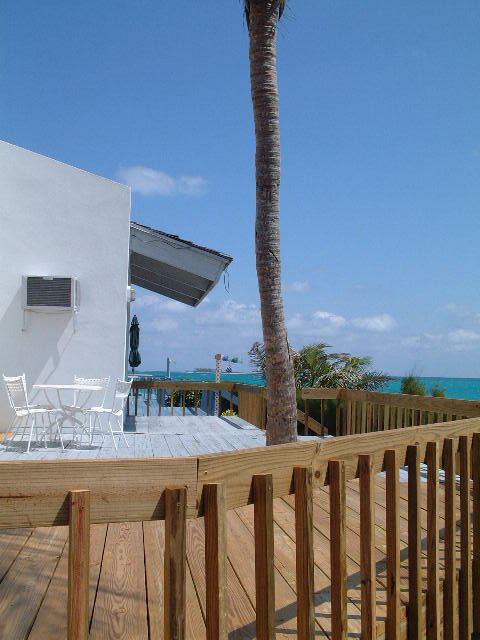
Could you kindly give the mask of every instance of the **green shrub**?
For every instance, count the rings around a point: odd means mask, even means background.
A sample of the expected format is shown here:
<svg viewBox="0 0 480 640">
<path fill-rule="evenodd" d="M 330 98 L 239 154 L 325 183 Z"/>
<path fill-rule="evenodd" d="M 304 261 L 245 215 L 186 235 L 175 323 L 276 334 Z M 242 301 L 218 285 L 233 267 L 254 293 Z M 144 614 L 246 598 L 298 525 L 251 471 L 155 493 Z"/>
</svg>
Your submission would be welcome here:
<svg viewBox="0 0 480 640">
<path fill-rule="evenodd" d="M 401 393 L 404 394 L 426 396 L 426 388 L 425 384 L 421 381 L 413 374 L 410 374 L 402 378 L 401 387 Z"/>
<path fill-rule="evenodd" d="M 434 397 L 446 397 L 446 390 L 437 383 L 436 382 L 432 389 L 431 395 Z"/>
</svg>

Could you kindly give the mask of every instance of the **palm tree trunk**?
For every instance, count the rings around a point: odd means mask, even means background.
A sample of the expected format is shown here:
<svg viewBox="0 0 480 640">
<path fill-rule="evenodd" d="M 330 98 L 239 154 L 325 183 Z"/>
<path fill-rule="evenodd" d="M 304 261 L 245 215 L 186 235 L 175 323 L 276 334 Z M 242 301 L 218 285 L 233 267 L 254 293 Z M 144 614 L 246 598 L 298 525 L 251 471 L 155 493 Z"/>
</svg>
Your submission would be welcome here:
<svg viewBox="0 0 480 640">
<path fill-rule="evenodd" d="M 256 259 L 266 360 L 267 408 L 268 415 L 267 430 L 267 444 L 276 444 L 295 441 L 297 437 L 297 414 L 296 395 L 292 361 L 290 355 L 285 323 L 281 285 L 279 210 L 280 166 L 280 150 L 278 96 L 276 61 L 276 32 L 278 13 L 278 0 L 249 0 L 250 61 L 251 88 L 255 125 L 256 143 L 256 220 L 255 233 Z"/>
</svg>

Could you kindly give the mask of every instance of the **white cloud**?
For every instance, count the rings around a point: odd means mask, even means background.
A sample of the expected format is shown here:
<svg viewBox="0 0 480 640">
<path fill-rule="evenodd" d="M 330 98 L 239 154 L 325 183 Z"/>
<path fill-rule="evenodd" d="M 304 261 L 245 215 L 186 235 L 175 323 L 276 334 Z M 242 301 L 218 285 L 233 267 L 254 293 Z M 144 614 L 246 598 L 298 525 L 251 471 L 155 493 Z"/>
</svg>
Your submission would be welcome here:
<svg viewBox="0 0 480 640">
<path fill-rule="evenodd" d="M 457 329 L 452 331 L 447 334 L 447 339 L 452 343 L 456 344 L 477 342 L 480 338 L 480 334 L 474 331 L 462 329 Z"/>
<path fill-rule="evenodd" d="M 174 300 L 166 299 L 156 294 L 146 294 L 138 297 L 135 301 L 134 306 L 132 306 L 132 312 L 134 312 L 136 307 L 144 309 L 147 308 L 156 313 L 171 314 L 183 314 L 187 313 L 192 309 L 189 306 Z"/>
<path fill-rule="evenodd" d="M 254 304 L 249 304 L 239 303 L 233 300 L 228 300 L 215 308 L 207 310 L 203 312 L 200 311 L 195 318 L 196 323 L 202 325 L 242 325 L 261 326 L 261 318 L 259 308 Z"/>
<path fill-rule="evenodd" d="M 341 327 L 345 325 L 347 321 L 343 316 L 334 314 L 330 312 L 324 311 L 316 311 L 313 315 L 314 319 L 331 325 L 335 327 Z"/>
<path fill-rule="evenodd" d="M 351 320 L 351 323 L 358 328 L 370 331 L 381 332 L 386 332 L 391 330 L 396 327 L 396 320 L 389 314 L 386 313 L 372 316 L 358 317 Z"/>
<path fill-rule="evenodd" d="M 119 178 L 131 186 L 132 190 L 145 196 L 158 195 L 170 196 L 178 194 L 189 196 L 200 196 L 205 194 L 207 189 L 207 182 L 205 178 L 198 176 L 185 176 L 173 177 L 162 171 L 142 166 L 121 167 L 118 172 Z"/>
<path fill-rule="evenodd" d="M 288 291 L 298 293 L 304 293 L 309 291 L 310 289 L 310 283 L 306 280 L 304 281 L 295 281 L 291 283 L 285 285 L 285 290 Z"/>
</svg>

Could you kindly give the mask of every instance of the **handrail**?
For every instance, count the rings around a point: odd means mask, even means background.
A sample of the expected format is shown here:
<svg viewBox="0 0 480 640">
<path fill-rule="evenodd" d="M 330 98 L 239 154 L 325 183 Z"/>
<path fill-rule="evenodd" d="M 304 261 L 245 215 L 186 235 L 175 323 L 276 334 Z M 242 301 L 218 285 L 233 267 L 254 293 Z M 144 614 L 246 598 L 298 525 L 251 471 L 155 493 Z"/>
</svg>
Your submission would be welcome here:
<svg viewBox="0 0 480 640">
<path fill-rule="evenodd" d="M 444 637 L 453 637 L 454 629 L 461 628 L 466 639 L 480 628 L 480 417 L 422 426 L 385 433 L 369 433 L 321 440 L 181 458 L 95 459 L 83 460 L 0 462 L 0 528 L 69 524 L 68 603 L 68 640 L 88 640 L 90 524 L 94 523 L 165 519 L 164 574 L 164 631 L 166 640 L 185 636 L 186 598 L 186 518 L 205 517 L 206 637 L 226 639 L 226 510 L 254 503 L 256 623 L 258 638 L 275 636 L 274 498 L 295 493 L 297 613 L 299 637 L 313 637 L 315 630 L 313 506 L 312 489 L 329 485 L 330 505 L 331 614 L 332 638 L 346 638 L 348 622 L 347 616 L 346 481 L 359 477 L 362 594 L 361 611 L 362 637 L 374 637 L 377 623 L 389 637 L 400 637 L 401 617 L 399 516 L 400 512 L 399 466 L 408 464 L 408 583 L 409 587 L 408 626 L 419 638 L 423 629 L 420 497 L 420 462 L 427 462 L 428 521 L 427 530 L 428 625 L 430 638 L 440 638 L 439 522 L 438 468 L 445 468 L 445 569 L 443 582 L 444 604 Z M 386 521 L 387 613 L 385 623 L 376 620 L 376 593 L 369 583 L 376 580 L 375 551 L 375 506 L 373 490 L 374 473 L 386 470 Z M 456 473 L 460 473 L 460 570 L 457 594 L 456 499 Z M 473 519 L 473 544 L 470 536 Z"/>
<path fill-rule="evenodd" d="M 377 431 L 387 431 L 426 424 L 432 424 L 455 419 L 460 419 L 480 416 L 480 402 L 476 400 L 457 399 L 383 392 L 366 391 L 345 389 L 315 388 L 304 388 L 301 395 L 305 402 L 305 424 L 308 429 L 309 415 L 309 403 L 313 400 L 321 400 L 322 410 L 326 400 L 336 400 L 336 414 L 335 435 L 347 435 Z"/>
<path fill-rule="evenodd" d="M 11 461 L 0 462 L 0 528 L 64 525 L 68 523 L 68 493 L 74 489 L 90 491 L 92 508 L 91 521 L 97 523 L 164 519 L 164 506 L 162 495 L 167 485 L 186 486 L 188 496 L 186 510 L 188 519 L 202 516 L 202 491 L 205 484 L 220 483 L 226 486 L 226 508 L 231 509 L 252 504 L 251 479 L 256 474 L 273 474 L 274 497 L 282 497 L 292 492 L 292 474 L 295 466 L 307 466 L 313 469 L 313 486 L 329 485 L 327 470 L 329 461 L 333 459 L 342 459 L 345 464 L 346 480 L 358 478 L 358 456 L 368 453 L 373 456 L 376 472 L 383 471 L 385 449 L 398 449 L 401 466 L 405 464 L 405 452 L 408 445 L 420 445 L 423 461 L 427 442 L 441 442 L 446 438 L 455 438 L 465 434 L 471 440 L 473 432 L 480 431 L 480 417 L 395 431 L 389 433 L 388 444 L 383 433 L 358 434 L 347 438 L 328 438 L 274 446 L 181 457 L 150 457 L 138 458 Z"/>
</svg>

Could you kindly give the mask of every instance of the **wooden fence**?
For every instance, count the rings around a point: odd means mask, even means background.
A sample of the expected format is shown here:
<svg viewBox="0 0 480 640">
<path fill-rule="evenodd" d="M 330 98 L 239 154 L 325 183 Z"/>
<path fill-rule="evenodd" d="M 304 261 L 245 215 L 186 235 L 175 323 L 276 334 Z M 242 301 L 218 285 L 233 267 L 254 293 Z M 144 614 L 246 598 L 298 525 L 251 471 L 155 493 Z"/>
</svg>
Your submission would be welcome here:
<svg viewBox="0 0 480 640">
<path fill-rule="evenodd" d="M 274 639 L 275 599 L 274 566 L 273 498 L 295 494 L 297 618 L 298 639 L 314 639 L 315 627 L 312 492 L 320 486 L 329 485 L 330 505 L 331 618 L 333 640 L 344 640 L 347 636 L 347 567 L 345 541 L 346 513 L 346 481 L 359 478 L 361 568 L 361 638 L 374 639 L 376 631 L 374 475 L 381 470 L 386 471 L 387 571 L 387 610 L 385 626 L 388 640 L 398 639 L 403 634 L 400 607 L 399 466 L 408 464 L 408 538 L 409 604 L 407 614 L 408 638 L 417 638 L 470 640 L 471 631 L 480 632 L 480 419 L 476 418 L 391 431 L 387 447 L 384 433 L 370 433 L 249 450 L 182 458 L 0 462 L 0 528 L 69 525 L 68 606 L 68 640 L 87 640 L 88 634 L 89 540 L 91 523 L 165 520 L 164 577 L 164 637 L 168 640 L 185 638 L 186 578 L 186 518 L 205 517 L 206 627 L 208 640 L 227 639 L 226 608 L 226 510 L 254 503 L 256 618 L 257 639 Z M 423 619 L 420 513 L 420 462 L 426 462 L 428 471 L 427 577 L 426 618 Z M 439 466 L 445 470 L 445 528 L 444 533 L 445 571 L 439 574 Z M 460 572 L 457 586 L 456 513 L 456 473 L 460 474 Z"/>
<path fill-rule="evenodd" d="M 175 397 L 175 392 L 179 391 L 179 405 L 182 409 L 182 415 L 186 414 L 187 407 L 186 400 L 186 392 L 194 391 L 194 403 L 192 407 L 194 415 L 198 415 L 202 393 L 206 393 L 206 414 L 211 415 L 214 410 L 215 402 L 215 394 L 227 395 L 229 408 L 233 410 L 235 408 L 239 417 L 262 429 L 266 429 L 266 388 L 261 386 L 238 383 L 220 382 L 201 382 L 185 380 L 135 380 L 132 384 L 131 394 L 127 406 L 127 415 L 138 415 L 138 406 L 140 394 L 145 394 L 146 416 L 153 415 L 152 410 L 153 406 L 152 397 L 156 396 L 157 402 L 155 407 L 157 415 L 161 416 L 164 411 L 166 415 L 174 415 Z M 163 389 L 167 391 L 169 399 L 169 407 L 163 406 L 161 401 Z M 133 403 L 133 411 L 129 408 Z M 218 403 L 221 411 L 221 403 Z"/>
<path fill-rule="evenodd" d="M 305 403 L 305 428 L 311 428 L 309 414 L 309 400 L 322 400 L 322 414 L 325 400 L 336 400 L 336 426 L 335 435 L 347 435 L 401 429 L 408 427 L 442 422 L 480 416 L 480 402 L 475 400 L 469 400 L 379 392 L 357 391 L 346 389 L 312 388 L 304 388 L 301 393 Z"/>
</svg>

